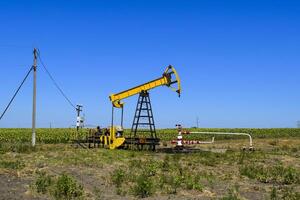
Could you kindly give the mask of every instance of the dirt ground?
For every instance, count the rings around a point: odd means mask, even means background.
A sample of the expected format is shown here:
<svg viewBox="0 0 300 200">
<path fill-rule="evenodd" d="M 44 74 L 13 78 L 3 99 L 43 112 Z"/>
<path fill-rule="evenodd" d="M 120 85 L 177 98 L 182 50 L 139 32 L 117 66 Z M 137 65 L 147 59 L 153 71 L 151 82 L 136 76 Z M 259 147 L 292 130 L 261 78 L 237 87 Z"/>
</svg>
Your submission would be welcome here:
<svg viewBox="0 0 300 200">
<path fill-rule="evenodd" d="M 201 189 L 184 187 L 180 187 L 174 192 L 167 192 L 157 186 L 155 192 L 144 199 L 221 199 L 227 197 L 235 197 L 238 199 L 271 199 L 272 193 L 275 187 L 278 194 L 274 194 L 278 199 L 286 197 L 299 197 L 292 194 L 300 193 L 300 189 L 299 182 L 283 183 L 279 177 L 274 182 L 272 179 L 263 181 L 260 177 L 252 178 L 241 174 L 241 168 L 246 167 L 251 164 L 259 164 L 269 168 L 279 164 L 285 167 L 291 167 L 295 169 L 295 173 L 300 173 L 300 138 L 282 138 L 280 139 L 254 139 L 254 152 L 246 150 L 244 153 L 241 148 L 245 146 L 249 146 L 249 141 L 245 140 L 216 140 L 214 144 L 197 145 L 191 146 L 200 151 L 193 153 L 183 153 L 179 155 L 164 152 L 162 149 L 171 147 L 171 145 L 163 146 L 156 152 L 120 150 L 94 149 L 88 149 L 76 148 L 69 144 L 38 145 L 34 151 L 24 153 L 8 152 L 0 154 L 0 195 L 0 199 L 6 200 L 15 199 L 51 199 L 55 198 L 48 193 L 44 194 L 37 193 L 32 187 L 37 177 L 38 172 L 44 172 L 54 177 L 59 175 L 65 173 L 75 178 L 78 183 L 83 186 L 84 192 L 82 199 L 137 199 L 141 197 L 133 194 L 129 188 L 135 183 L 123 179 L 121 194 L 117 192 L 117 187 L 112 180 L 112 175 L 116 169 L 123 168 L 129 170 L 143 171 L 143 169 L 136 169 L 132 167 L 135 162 L 148 163 L 154 162 L 163 163 L 170 157 L 173 160 L 169 162 L 171 167 L 178 161 L 184 171 L 188 171 L 188 175 L 198 175 L 204 177 L 201 182 Z M 290 188 L 286 191 L 284 188 Z"/>
</svg>

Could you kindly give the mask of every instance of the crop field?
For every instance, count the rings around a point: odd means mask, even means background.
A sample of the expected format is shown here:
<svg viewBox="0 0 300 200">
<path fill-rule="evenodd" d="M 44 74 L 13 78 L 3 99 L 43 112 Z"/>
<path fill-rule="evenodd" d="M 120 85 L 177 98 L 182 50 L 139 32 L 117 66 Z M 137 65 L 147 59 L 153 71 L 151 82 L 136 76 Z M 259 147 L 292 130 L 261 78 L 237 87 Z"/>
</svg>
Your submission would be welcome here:
<svg viewBox="0 0 300 200">
<path fill-rule="evenodd" d="M 213 128 L 199 128 L 197 129 L 193 128 L 187 130 L 192 131 L 199 131 L 222 132 L 228 132 L 247 133 L 251 134 L 255 138 L 271 138 L 294 137 L 300 137 L 300 129 L 296 128 L 279 128 L 263 129 L 235 128 L 231 129 Z M 84 138 L 89 129 L 84 129 L 80 131 L 78 135 L 76 129 L 72 128 L 43 128 L 41 129 L 37 129 L 37 142 L 48 144 L 61 143 L 67 143 L 78 137 Z M 30 142 L 31 140 L 31 129 L 6 128 L 2 128 L 0 131 L 0 142 Z M 176 138 L 177 134 L 176 129 L 157 129 L 157 134 L 160 139 L 164 141 L 168 141 Z M 188 135 L 187 138 L 190 139 L 200 139 L 204 136 L 197 135 Z M 231 136 L 218 136 L 218 138 L 227 139 L 234 138 Z M 125 130 L 125 135 L 129 136 L 130 130 Z"/>
<path fill-rule="evenodd" d="M 253 135 L 255 151 L 244 151 L 240 148 L 249 144 L 247 137 L 217 136 L 214 144 L 193 145 L 192 147 L 201 150 L 194 153 L 168 153 L 160 150 L 173 147 L 169 141 L 176 138 L 177 133 L 175 129 L 164 129 L 158 130 L 158 135 L 162 140 L 161 145 L 156 152 L 124 150 L 109 150 L 100 148 L 90 149 L 76 148 L 71 141 L 78 136 L 74 129 L 37 129 L 37 144 L 35 148 L 30 147 L 31 129 L 0 129 L 0 199 L 152 199 L 287 199 L 295 200 L 300 198 L 300 129 L 207 129 L 201 128 L 196 131 L 243 132 Z M 207 140 L 209 136 L 189 135 L 185 139 L 196 139 Z M 88 130 L 84 129 L 79 133 L 79 137 L 84 137 Z M 128 129 L 125 134 L 130 134 Z"/>
</svg>

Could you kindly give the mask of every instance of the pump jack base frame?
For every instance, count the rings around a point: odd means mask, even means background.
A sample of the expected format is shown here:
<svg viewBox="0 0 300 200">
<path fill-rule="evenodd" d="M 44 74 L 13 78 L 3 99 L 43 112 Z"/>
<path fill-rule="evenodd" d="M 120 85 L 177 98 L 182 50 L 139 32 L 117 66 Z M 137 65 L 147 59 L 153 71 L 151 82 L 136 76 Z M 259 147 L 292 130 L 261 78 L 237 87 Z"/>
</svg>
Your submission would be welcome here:
<svg viewBox="0 0 300 200">
<path fill-rule="evenodd" d="M 129 137 L 125 138 L 124 146 L 126 150 L 127 148 L 129 149 L 133 147 L 134 146 L 139 150 L 144 150 L 148 149 L 143 147 L 149 147 L 147 148 L 153 151 L 157 150 L 156 149 L 156 146 L 160 145 L 160 139 L 158 138 L 146 138 L 130 137 L 132 138 Z"/>
<path fill-rule="evenodd" d="M 163 148 L 159 149 L 158 152 L 165 153 L 171 153 L 169 154 L 180 153 L 184 154 L 187 153 L 195 153 L 202 152 L 203 150 L 196 148 L 189 147 L 185 146 L 175 146 L 177 147 Z"/>
</svg>

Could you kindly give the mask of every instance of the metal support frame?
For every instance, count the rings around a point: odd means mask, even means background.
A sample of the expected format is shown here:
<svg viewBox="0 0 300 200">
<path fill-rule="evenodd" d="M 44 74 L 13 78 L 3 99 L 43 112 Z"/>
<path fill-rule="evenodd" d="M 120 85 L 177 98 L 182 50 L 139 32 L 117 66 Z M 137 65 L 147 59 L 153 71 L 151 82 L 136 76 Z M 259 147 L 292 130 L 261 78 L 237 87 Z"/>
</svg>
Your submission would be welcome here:
<svg viewBox="0 0 300 200">
<path fill-rule="evenodd" d="M 131 131 L 131 136 L 133 133 L 134 138 L 136 138 L 139 132 L 140 133 L 146 132 L 150 133 L 150 137 L 156 139 L 157 139 L 157 135 L 156 132 L 154 119 L 152 109 L 150 98 L 148 91 L 144 91 L 139 94 L 139 96 L 134 117 L 132 126 Z"/>
</svg>

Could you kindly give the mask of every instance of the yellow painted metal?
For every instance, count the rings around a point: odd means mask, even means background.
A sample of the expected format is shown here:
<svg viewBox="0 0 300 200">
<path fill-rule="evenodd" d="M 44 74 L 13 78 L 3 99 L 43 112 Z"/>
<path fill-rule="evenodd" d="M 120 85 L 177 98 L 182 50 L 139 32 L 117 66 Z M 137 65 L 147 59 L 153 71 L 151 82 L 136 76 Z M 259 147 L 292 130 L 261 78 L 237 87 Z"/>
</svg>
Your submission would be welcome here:
<svg viewBox="0 0 300 200">
<path fill-rule="evenodd" d="M 140 93 L 144 91 L 147 91 L 160 86 L 166 86 L 171 88 L 172 90 L 177 92 L 180 97 L 181 90 L 181 86 L 179 77 L 177 72 L 174 67 L 173 68 L 170 64 L 166 69 L 163 74 L 163 76 L 159 78 L 143 84 L 132 88 L 121 92 L 119 93 L 110 95 L 110 101 L 112 102 L 113 106 L 118 108 L 122 108 L 124 104 L 121 100 Z M 170 87 L 172 86 L 170 85 L 176 84 L 177 82 L 177 88 Z M 172 80 L 172 74 L 176 75 L 175 76 L 175 80 Z"/>
<path fill-rule="evenodd" d="M 125 138 L 123 137 L 119 138 L 115 138 L 109 146 L 110 149 L 115 149 L 121 146 L 125 142 Z"/>
<path fill-rule="evenodd" d="M 123 137 L 116 137 L 116 128 L 114 127 L 110 127 L 110 134 L 106 136 L 107 135 L 104 135 L 100 137 L 100 141 L 104 144 L 104 146 L 110 149 L 115 149 L 121 146 L 125 142 L 125 138 Z"/>
</svg>

